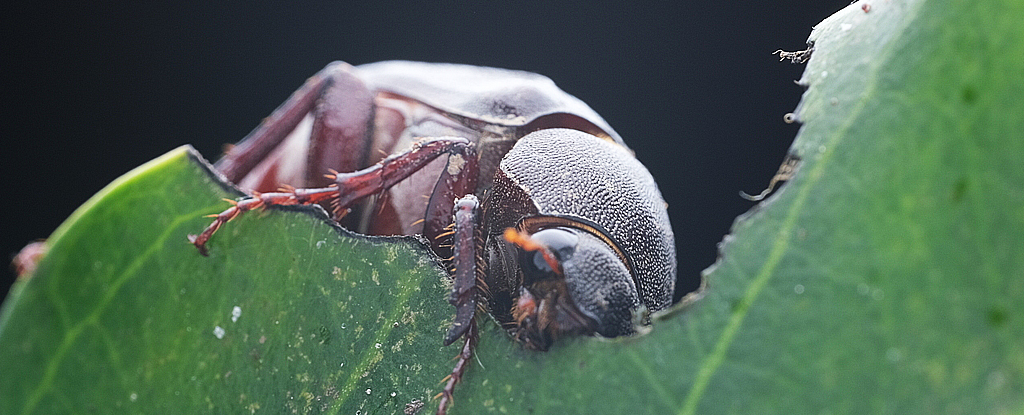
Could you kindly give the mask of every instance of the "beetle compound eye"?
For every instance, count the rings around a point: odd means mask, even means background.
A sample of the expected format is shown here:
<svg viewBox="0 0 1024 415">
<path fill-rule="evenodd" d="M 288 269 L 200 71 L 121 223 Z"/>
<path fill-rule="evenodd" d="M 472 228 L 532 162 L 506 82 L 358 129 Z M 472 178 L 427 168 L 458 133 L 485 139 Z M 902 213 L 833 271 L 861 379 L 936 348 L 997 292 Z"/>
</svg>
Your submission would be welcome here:
<svg viewBox="0 0 1024 415">
<path fill-rule="evenodd" d="M 544 246 L 555 255 L 559 262 L 571 259 L 579 242 L 579 238 L 574 231 L 567 228 L 562 228 L 550 228 L 539 231 L 531 236 L 532 239 Z"/>
<path fill-rule="evenodd" d="M 547 261 L 544 255 L 543 251 L 527 251 L 523 250 L 520 255 L 520 263 L 527 275 L 529 275 L 537 279 L 542 279 L 547 277 L 554 276 L 556 272 Z"/>
<path fill-rule="evenodd" d="M 564 228 L 549 228 L 530 235 L 508 228 L 505 233 L 506 239 L 520 248 L 519 263 L 528 281 L 534 281 L 556 277 L 562 273 L 560 262 L 568 260 L 574 255 L 579 238 L 572 229 Z"/>
</svg>

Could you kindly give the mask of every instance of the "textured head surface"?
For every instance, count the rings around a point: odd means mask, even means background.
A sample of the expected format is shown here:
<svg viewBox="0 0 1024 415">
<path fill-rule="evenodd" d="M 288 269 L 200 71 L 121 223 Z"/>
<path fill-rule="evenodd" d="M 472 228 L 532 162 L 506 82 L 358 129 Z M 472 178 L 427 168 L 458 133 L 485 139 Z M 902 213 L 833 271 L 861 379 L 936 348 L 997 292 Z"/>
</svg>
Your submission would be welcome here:
<svg viewBox="0 0 1024 415">
<path fill-rule="evenodd" d="M 580 237 L 572 259 L 561 263 L 566 279 L 566 287 L 577 309 L 583 314 L 595 320 L 598 324 L 596 331 L 603 336 L 611 337 L 634 334 L 632 313 L 639 305 L 638 293 L 633 281 L 629 276 L 629 272 L 613 251 L 601 246 L 606 243 L 592 234 L 580 231 Z"/>
<path fill-rule="evenodd" d="M 522 137 L 501 162 L 500 167 L 504 174 L 528 194 L 536 206 L 538 214 L 576 218 L 594 225 L 615 241 L 628 257 L 633 267 L 641 302 L 651 311 L 658 311 L 671 304 L 676 276 L 676 260 L 674 239 L 664 201 L 652 177 L 645 167 L 625 148 L 582 132 L 566 129 L 546 129 Z"/>
</svg>

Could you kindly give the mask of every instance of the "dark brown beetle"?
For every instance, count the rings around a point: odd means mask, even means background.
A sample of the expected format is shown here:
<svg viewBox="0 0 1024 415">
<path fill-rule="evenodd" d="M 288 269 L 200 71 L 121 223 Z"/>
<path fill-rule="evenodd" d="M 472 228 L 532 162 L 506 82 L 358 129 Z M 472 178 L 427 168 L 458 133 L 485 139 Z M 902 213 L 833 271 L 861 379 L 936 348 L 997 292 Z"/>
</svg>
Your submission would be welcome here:
<svg viewBox="0 0 1024 415">
<path fill-rule="evenodd" d="M 604 120 L 582 102 L 557 88 L 549 78 L 526 72 L 460 65 L 389 61 L 355 67 L 334 62 L 308 81 L 216 165 L 227 178 L 253 193 L 219 215 L 205 231 L 188 237 L 205 254 L 207 240 L 221 225 L 244 211 L 267 205 L 327 203 L 338 220 L 351 229 L 369 234 L 424 234 L 441 257 L 451 257 L 454 285 L 450 300 L 457 312 L 444 344 L 465 338 L 462 353 L 442 393 L 438 413 L 443 414 L 472 354 L 477 335 L 474 318 L 479 302 L 527 348 L 546 350 L 557 337 L 569 334 L 616 336 L 633 334 L 647 313 L 664 309 L 671 303 L 676 275 L 674 243 L 665 203 L 651 175 Z"/>
</svg>

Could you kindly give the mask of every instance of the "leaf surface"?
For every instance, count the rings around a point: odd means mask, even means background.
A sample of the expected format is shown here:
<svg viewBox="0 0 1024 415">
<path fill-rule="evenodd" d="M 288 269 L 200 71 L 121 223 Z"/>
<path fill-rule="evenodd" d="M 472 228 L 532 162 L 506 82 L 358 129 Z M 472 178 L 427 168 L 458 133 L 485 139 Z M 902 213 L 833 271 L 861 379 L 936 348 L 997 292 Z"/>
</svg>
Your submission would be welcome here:
<svg viewBox="0 0 1024 415">
<path fill-rule="evenodd" d="M 794 116 L 804 124 L 790 152 L 801 159 L 796 175 L 771 198 L 738 220 L 723 244 L 720 261 L 706 272 L 707 294 L 693 306 L 657 321 L 650 335 L 615 341 L 576 339 L 564 342 L 545 355 L 526 353 L 505 344 L 497 333 L 481 342 L 481 363 L 461 398 L 468 414 L 481 407 L 509 413 L 794 414 L 928 414 L 1021 413 L 1024 409 L 1024 213 L 1024 30 L 1024 3 L 921 1 L 856 2 L 818 25 L 810 38 L 815 46 L 801 83 L 808 88 Z"/>
<path fill-rule="evenodd" d="M 7 374 L 0 388 L 0 413 L 204 413 L 208 412 L 389 413 L 416 399 L 427 401 L 446 372 L 451 352 L 441 348 L 440 340 L 449 320 L 442 270 L 423 245 L 413 239 L 355 237 L 327 223 L 321 212 L 270 210 L 242 216 L 223 229 L 211 243 L 211 257 L 202 257 L 185 238 L 210 222 L 203 215 L 226 208 L 221 198 L 238 196 L 217 183 L 189 149 L 181 148 L 124 176 L 83 206 L 50 240 L 51 249 L 32 279 L 22 281 L 5 303 L 0 330 L 0 372 Z"/>
<path fill-rule="evenodd" d="M 910 0 L 853 4 L 818 25 L 811 37 L 815 47 L 802 82 L 808 89 L 794 116 L 804 124 L 791 150 L 801 160 L 795 176 L 770 199 L 736 221 L 717 264 L 705 272 L 708 286 L 701 300 L 658 317 L 650 334 L 624 339 L 567 338 L 545 353 L 524 351 L 484 316 L 480 347 L 450 413 L 724 414 L 729 413 L 861 414 L 1024 413 L 1024 303 L 1024 111 L 1024 4 L 1016 1 L 964 2 Z M 52 248 L 33 279 L 20 283 L 4 304 L 0 320 L 1 413 L 100 412 L 197 412 L 398 413 L 414 399 L 428 402 L 422 413 L 430 413 L 457 349 L 439 344 L 452 314 L 442 273 L 435 260 L 416 240 L 365 238 L 343 233 L 311 213 L 274 210 L 246 215 L 224 228 L 211 243 L 211 258 L 201 258 L 183 238 L 206 225 L 202 215 L 225 208 L 219 197 L 232 197 L 181 149 L 127 176 L 82 208 L 51 239 Z M 241 318 L 231 321 L 233 307 L 241 307 Z"/>
</svg>

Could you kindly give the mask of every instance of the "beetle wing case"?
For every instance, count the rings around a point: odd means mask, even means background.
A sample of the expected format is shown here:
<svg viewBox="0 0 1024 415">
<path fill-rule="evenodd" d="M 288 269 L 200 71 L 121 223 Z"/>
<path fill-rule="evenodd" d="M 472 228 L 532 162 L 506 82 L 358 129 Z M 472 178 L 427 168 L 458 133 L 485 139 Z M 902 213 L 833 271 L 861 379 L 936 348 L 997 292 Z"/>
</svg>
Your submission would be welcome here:
<svg viewBox="0 0 1024 415">
<path fill-rule="evenodd" d="M 529 72 L 505 69 L 446 63 L 430 63 L 406 61 L 385 61 L 357 66 L 361 77 L 372 90 L 385 91 L 413 99 L 450 114 L 495 125 L 510 127 L 519 127 L 531 124 L 531 129 L 547 128 L 560 125 L 600 134 L 605 134 L 614 141 L 625 146 L 621 138 L 602 117 L 581 100 L 563 91 L 549 77 Z M 556 117 L 548 122 L 535 122 L 549 116 Z"/>
<path fill-rule="evenodd" d="M 649 172 L 626 148 L 580 131 L 556 128 L 536 131 L 520 139 L 500 164 L 500 171 L 532 200 L 536 214 L 576 218 L 593 225 L 611 238 L 626 255 L 631 266 L 640 300 L 652 313 L 671 305 L 676 277 L 676 263 L 674 240 L 664 200 Z M 574 298 L 579 306 L 586 299 Z"/>
</svg>

